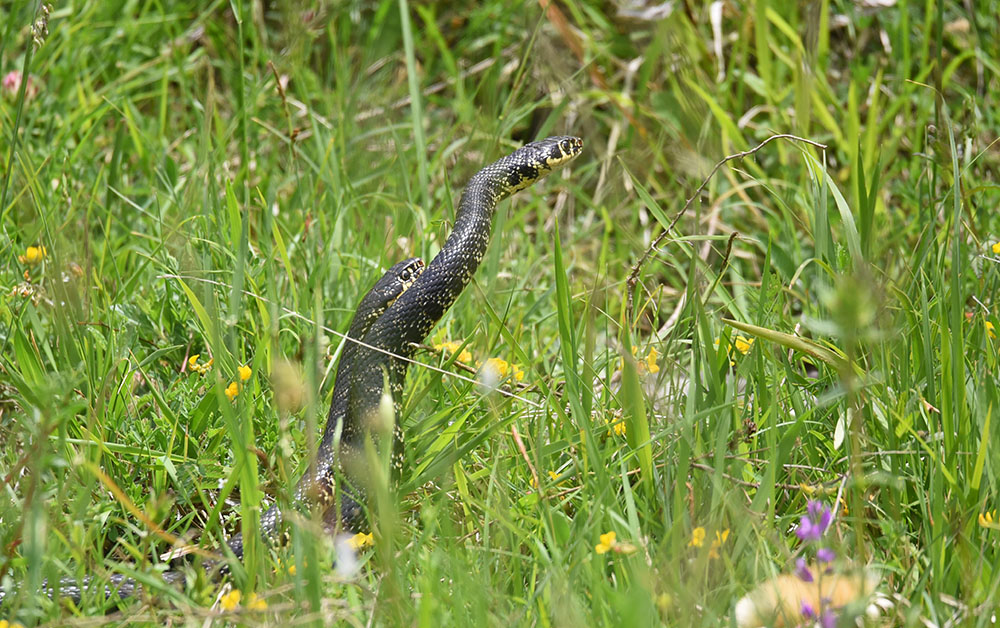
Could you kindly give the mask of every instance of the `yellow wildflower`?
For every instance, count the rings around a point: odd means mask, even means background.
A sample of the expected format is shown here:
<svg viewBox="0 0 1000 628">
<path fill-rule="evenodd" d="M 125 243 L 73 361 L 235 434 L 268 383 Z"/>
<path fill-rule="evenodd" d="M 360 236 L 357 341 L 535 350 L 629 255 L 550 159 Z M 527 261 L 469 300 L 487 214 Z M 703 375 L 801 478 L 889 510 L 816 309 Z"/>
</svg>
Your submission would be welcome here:
<svg viewBox="0 0 1000 628">
<path fill-rule="evenodd" d="M 985 527 L 996 527 L 997 520 L 997 510 L 995 509 L 992 511 L 986 511 L 978 515 L 978 521 L 980 526 Z"/>
<path fill-rule="evenodd" d="M 687 546 L 698 547 L 702 547 L 703 545 L 706 534 L 704 527 L 698 527 L 692 529 L 692 537 Z"/>
<path fill-rule="evenodd" d="M 209 361 L 203 364 L 199 364 L 198 361 L 200 354 L 194 354 L 188 358 L 188 364 L 192 372 L 196 372 L 204 376 L 210 369 L 215 359 L 210 357 Z"/>
<path fill-rule="evenodd" d="M 23 264 L 32 265 L 39 263 L 43 258 L 47 256 L 47 249 L 43 246 L 28 246 L 25 251 L 25 255 L 18 255 L 18 261 Z"/>
<path fill-rule="evenodd" d="M 241 592 L 234 589 L 222 596 L 220 600 L 220 604 L 223 609 L 227 611 L 232 611 L 238 606 L 241 598 Z"/>
<path fill-rule="evenodd" d="M 225 394 L 230 401 L 233 401 L 239 392 L 239 387 L 236 382 L 232 382 L 225 390 Z"/>
<path fill-rule="evenodd" d="M 1000 242 L 997 242 L 993 244 L 991 248 L 992 248 L 992 253 L 1000 255 Z"/>
<path fill-rule="evenodd" d="M 616 534 L 613 530 L 600 535 L 600 543 L 595 546 L 595 552 L 600 555 L 613 551 L 617 554 L 631 554 L 637 551 L 637 547 L 627 542 L 621 542 L 616 539 Z"/>
<path fill-rule="evenodd" d="M 600 543 L 595 546 L 595 552 L 598 554 L 604 554 L 613 549 L 616 544 L 616 534 L 613 530 L 600 535 Z"/>
<path fill-rule="evenodd" d="M 356 533 L 348 542 L 353 550 L 358 551 L 374 545 L 373 533 L 366 534 L 362 533 Z"/>
<path fill-rule="evenodd" d="M 456 358 L 456 361 L 463 363 L 469 363 L 472 359 L 472 354 L 466 349 L 462 348 L 462 343 L 454 341 L 447 341 L 449 342 L 440 343 L 433 345 L 433 348 L 438 351 L 446 352 L 449 356 L 453 355 L 461 349 L 461 351 Z"/>
<path fill-rule="evenodd" d="M 554 482 L 560 477 L 560 474 L 552 470 L 548 470 L 547 473 L 550 479 Z M 533 475 L 530 481 L 530 484 L 533 489 L 538 489 L 538 483 Z"/>
<path fill-rule="evenodd" d="M 250 366 L 242 365 L 238 367 L 239 379 L 244 382 L 250 379 L 252 372 Z"/>
<path fill-rule="evenodd" d="M 500 379 L 504 379 L 509 375 L 517 381 L 522 381 L 524 377 L 524 373 L 522 369 L 513 364 L 499 358 L 489 358 L 485 365 L 488 368 Z"/>
<path fill-rule="evenodd" d="M 738 335 L 733 335 L 731 341 L 730 348 L 735 348 L 740 354 L 745 355 L 749 352 L 752 347 L 754 342 L 754 338 L 748 338 Z M 731 367 L 735 365 L 735 362 L 731 356 L 729 362 Z M 717 338 L 714 343 L 717 348 L 720 343 L 720 339 Z M 727 353 L 733 354 L 727 349 Z"/>
<path fill-rule="evenodd" d="M 289 566 L 287 570 L 289 575 L 294 576 L 296 575 L 297 569 L 296 571 L 296 566 L 294 564 Z"/>
<path fill-rule="evenodd" d="M 619 409 L 614 411 L 608 416 L 604 416 L 604 422 L 608 429 L 607 433 L 608 437 L 614 435 L 623 436 L 627 435 L 627 427 L 623 417 L 623 412 Z"/>
<path fill-rule="evenodd" d="M 733 340 L 733 346 L 742 354 L 746 355 L 752 347 L 754 342 L 754 338 L 745 338 L 741 336 L 735 336 Z"/>
<path fill-rule="evenodd" d="M 709 551 L 709 558 L 718 558 L 719 556 L 718 550 L 728 538 L 730 530 L 726 528 L 723 532 L 715 531 L 715 537 Z"/>
<path fill-rule="evenodd" d="M 612 424 L 612 429 L 613 433 L 619 436 L 625 436 L 627 432 L 627 428 L 626 423 L 622 420 L 618 420 Z"/>
<path fill-rule="evenodd" d="M 23 625 L 17 622 L 10 622 L 7 620 L 0 620 L 0 628 L 24 628 Z"/>
<path fill-rule="evenodd" d="M 992 322 L 986 320 L 985 325 L 986 331 L 990 338 L 996 339 L 996 333 L 994 330 L 994 326 Z"/>
<path fill-rule="evenodd" d="M 260 599 L 256 593 L 251 593 L 248 597 L 245 605 L 249 610 L 258 611 L 262 611 L 267 609 L 267 604 L 265 600 L 261 598 Z"/>
<path fill-rule="evenodd" d="M 660 368 L 657 362 L 658 357 L 658 353 L 655 347 L 651 347 L 649 352 L 646 358 L 646 365 L 649 373 L 656 374 L 660 369 Z"/>
</svg>

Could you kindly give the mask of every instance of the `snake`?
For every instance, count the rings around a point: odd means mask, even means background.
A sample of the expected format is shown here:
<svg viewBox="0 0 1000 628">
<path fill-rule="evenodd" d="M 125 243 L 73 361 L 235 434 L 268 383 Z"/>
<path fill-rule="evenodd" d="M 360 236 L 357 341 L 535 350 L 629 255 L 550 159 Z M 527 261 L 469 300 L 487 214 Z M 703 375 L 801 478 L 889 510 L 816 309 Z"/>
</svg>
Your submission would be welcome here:
<svg viewBox="0 0 1000 628">
<path fill-rule="evenodd" d="M 308 508 L 310 503 L 319 502 L 321 511 L 329 510 L 322 505 L 332 503 L 335 480 L 334 475 L 336 468 L 336 441 L 338 420 L 346 414 L 351 368 L 361 340 L 367 331 L 383 312 L 402 294 L 411 287 L 425 268 L 422 258 L 414 257 L 395 264 L 384 274 L 361 300 L 350 323 L 335 377 L 333 394 L 326 424 L 313 464 L 304 474 L 296 486 L 290 502 L 297 508 Z M 276 503 L 261 516 L 260 533 L 267 542 L 274 544 L 279 541 L 282 513 Z M 244 546 L 242 534 L 235 534 L 228 542 L 229 547 L 237 559 L 242 559 Z M 349 496 L 345 495 L 341 498 L 348 504 Z"/>
<path fill-rule="evenodd" d="M 415 350 L 471 281 L 490 243 L 493 218 L 499 203 L 513 194 L 530 186 L 577 157 L 583 150 L 583 139 L 571 136 L 555 136 L 527 144 L 477 172 L 463 189 L 452 230 L 441 249 L 407 291 L 402 294 L 373 323 L 363 337 L 363 344 L 357 347 L 348 373 L 347 414 L 343 421 L 340 460 L 345 475 L 354 487 L 349 509 L 342 506 L 339 518 L 345 530 L 357 529 L 363 522 L 363 515 L 356 506 L 363 498 L 365 480 L 371 477 L 364 451 L 366 439 L 379 440 L 379 427 L 383 422 L 382 398 L 387 391 L 391 397 L 394 416 L 398 416 L 406 371 Z M 391 465 L 397 473 L 403 466 L 403 433 L 399 421 L 393 421 Z"/>
<path fill-rule="evenodd" d="M 341 356 L 330 410 L 315 462 L 298 483 L 293 501 L 307 503 L 318 495 L 325 522 L 336 522 L 343 531 L 357 531 L 364 526 L 365 479 L 369 472 L 363 459 L 366 439 L 380 440 L 377 426 L 384 393 L 391 395 L 394 414 L 398 415 L 407 368 L 417 347 L 467 287 L 483 259 L 491 239 L 493 217 L 501 201 L 530 186 L 582 154 L 583 140 L 572 136 L 556 136 L 529 143 L 478 171 L 464 187 L 452 230 L 438 254 L 425 266 L 416 257 L 392 267 L 409 270 L 403 289 L 382 300 L 371 291 L 362 301 L 381 306 L 365 312 L 360 305 L 347 335 L 362 338 L 360 343 L 349 342 Z M 403 466 L 403 433 L 398 420 L 392 427 L 392 468 L 397 471 Z M 262 515 L 261 530 L 266 538 L 275 539 L 282 517 L 276 505 Z M 330 498 L 334 472 L 339 469 L 350 480 L 339 501 Z M 122 598 L 133 594 L 137 584 L 116 574 L 110 581 Z M 229 545 L 238 558 L 242 556 L 242 536 L 235 535 Z M 69 594 L 64 586 L 61 595 L 79 598 L 80 588 L 73 584 Z M 179 572 L 166 572 L 163 577 L 171 582 L 180 580 Z M 335 446 L 338 429 L 340 433 L 340 452 Z M 379 283 L 391 276 L 391 269 Z"/>
<path fill-rule="evenodd" d="M 410 258 L 394 265 L 385 272 L 359 302 L 348 328 L 336 375 L 330 410 L 331 417 L 345 415 L 349 379 L 346 374 L 357 349 L 357 344 L 371 325 L 398 297 L 410 287 L 426 266 L 421 258 Z M 328 421 L 319 445 L 315 462 L 299 481 L 290 501 L 298 507 L 305 507 L 313 495 L 329 495 L 332 491 L 336 421 Z M 276 543 L 280 540 L 281 510 L 274 504 L 261 517 L 260 530 L 262 536 L 267 542 Z M 113 592 L 121 598 L 131 597 L 137 592 L 137 584 L 134 580 L 114 573 L 105 589 L 105 596 L 110 598 Z M 91 584 L 89 579 L 80 584 L 74 579 L 62 579 L 59 588 L 59 596 L 79 602 L 84 591 Z M 228 547 L 239 561 L 243 558 L 244 544 L 242 534 L 236 534 L 228 540 Z M 166 571 L 162 577 L 167 583 L 183 582 L 183 574 L 178 571 Z M 41 591 L 49 596 L 54 592 L 44 583 Z M 214 568 L 214 561 L 205 562 L 206 572 Z M 5 593 L 0 589 L 0 604 L 4 602 Z"/>
</svg>

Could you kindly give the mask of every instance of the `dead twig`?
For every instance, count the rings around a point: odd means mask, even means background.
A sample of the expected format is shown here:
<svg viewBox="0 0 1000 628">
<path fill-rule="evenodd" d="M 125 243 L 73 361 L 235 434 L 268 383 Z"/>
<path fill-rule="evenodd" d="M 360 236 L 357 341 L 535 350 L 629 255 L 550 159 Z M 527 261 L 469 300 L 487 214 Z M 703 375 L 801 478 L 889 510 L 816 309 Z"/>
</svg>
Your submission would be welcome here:
<svg viewBox="0 0 1000 628">
<path fill-rule="evenodd" d="M 528 466 L 533 478 L 535 487 L 540 488 L 541 486 L 539 477 L 529 457 L 524 444 L 515 425 L 512 422 L 511 427 L 512 435 L 519 450 L 526 463 Z"/>
<path fill-rule="evenodd" d="M 729 155 L 717 162 L 682 208 L 674 217 L 668 225 L 651 244 L 632 268 L 626 281 L 627 287 L 627 320 L 631 320 L 633 312 L 634 290 L 641 267 L 659 246 L 663 240 L 704 190 L 714 175 L 722 166 L 730 161 L 753 155 L 773 140 L 782 139 L 804 143 L 825 150 L 827 146 L 818 142 L 789 134 L 778 134 L 768 137 L 756 146 L 748 150 Z"/>
</svg>

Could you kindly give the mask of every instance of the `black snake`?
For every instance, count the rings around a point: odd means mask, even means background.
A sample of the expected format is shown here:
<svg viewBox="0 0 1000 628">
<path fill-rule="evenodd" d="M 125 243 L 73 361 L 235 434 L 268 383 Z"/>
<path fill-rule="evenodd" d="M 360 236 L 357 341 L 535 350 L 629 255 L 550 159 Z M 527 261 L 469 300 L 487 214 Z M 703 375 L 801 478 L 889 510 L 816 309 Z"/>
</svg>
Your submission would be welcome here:
<svg viewBox="0 0 1000 628">
<path fill-rule="evenodd" d="M 344 375 L 358 347 L 355 341 L 360 340 L 376 319 L 406 290 L 410 287 L 426 266 L 420 258 L 411 258 L 395 264 L 382 276 L 361 300 L 350 323 L 345 344 L 339 361 L 330 413 L 340 417 L 345 414 L 348 395 L 348 378 Z M 318 449 L 315 465 L 301 478 L 293 496 L 293 503 L 307 506 L 311 497 L 322 499 L 332 493 L 332 466 L 335 460 L 334 445 L 336 433 L 336 421 L 328 423 Z M 282 516 L 276 504 L 261 516 L 260 533 L 266 539 L 273 541 L 278 539 Z M 109 579 L 105 594 L 110 596 L 113 589 L 122 599 L 134 595 L 137 585 L 135 581 L 115 573 Z M 66 579 L 60 582 L 59 595 L 80 602 L 82 590 L 75 580 Z M 236 534 L 228 540 L 229 549 L 242 561 L 244 546 L 242 534 Z M 168 571 L 162 575 L 167 583 L 182 581 L 182 572 Z M 209 572 L 215 564 L 206 562 L 205 567 Z M 48 586 L 43 586 L 43 593 L 53 593 Z M 0 590 L 0 604 L 4 598 L 4 592 Z M 84 582 L 82 587 L 87 587 L 90 582 Z"/>
<path fill-rule="evenodd" d="M 378 306 L 380 284 L 393 280 L 391 269 L 364 298 L 350 329 L 362 337 L 361 345 L 349 341 L 339 363 L 331 409 L 314 465 L 296 487 L 295 501 L 307 505 L 311 499 L 323 499 L 324 520 L 334 527 L 339 522 L 344 530 L 356 530 L 363 525 L 364 477 L 364 441 L 377 417 L 387 384 L 397 411 L 410 355 L 470 282 L 489 245 L 494 212 L 501 201 L 541 179 L 580 154 L 584 143 L 579 138 L 559 135 L 528 144 L 476 173 L 463 190 L 453 229 L 443 247 L 425 269 L 417 258 L 395 265 L 392 269 L 410 269 L 409 286 L 392 299 L 384 299 L 381 314 L 362 315 L 362 307 L 369 298 Z M 352 480 L 353 489 L 342 491 L 339 514 L 332 506 L 333 473 L 340 464 Z M 262 516 L 261 529 L 266 539 L 276 541 L 282 513 L 274 506 Z M 111 583 L 122 598 L 134 594 L 135 582 L 116 575 Z M 397 444 L 392 465 L 398 468 L 402 461 L 402 434 L 397 421 L 393 433 Z M 61 596 L 79 597 L 80 589 L 74 584 L 62 584 Z M 239 558 L 243 548 L 242 537 L 235 535 L 229 545 Z M 336 453 L 333 440 L 339 426 L 341 430 L 341 451 Z M 163 574 L 168 581 L 179 581 L 179 572 Z"/>
</svg>

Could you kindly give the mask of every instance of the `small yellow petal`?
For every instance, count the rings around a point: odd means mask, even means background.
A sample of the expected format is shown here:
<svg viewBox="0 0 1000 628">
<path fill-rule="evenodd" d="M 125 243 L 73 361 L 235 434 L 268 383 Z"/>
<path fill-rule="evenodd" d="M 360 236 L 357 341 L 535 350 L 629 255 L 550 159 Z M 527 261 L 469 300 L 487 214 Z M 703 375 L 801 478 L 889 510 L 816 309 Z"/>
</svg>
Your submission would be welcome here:
<svg viewBox="0 0 1000 628">
<path fill-rule="evenodd" d="M 227 611 L 230 611 L 236 608 L 239 604 L 241 597 L 241 592 L 238 590 L 233 590 L 223 595 L 220 600 L 220 604 L 223 609 Z"/>
<path fill-rule="evenodd" d="M 548 474 L 551 480 L 555 480 L 559 478 L 559 474 L 554 471 L 550 470 L 549 469 Z"/>
<path fill-rule="evenodd" d="M 992 322 L 986 320 L 985 326 L 987 333 L 989 337 L 995 339 L 996 337 L 996 333 L 994 330 L 994 326 Z"/>
<path fill-rule="evenodd" d="M 256 611 L 262 611 L 267 609 L 267 605 L 266 601 L 258 597 L 256 593 L 251 593 L 248 597 L 247 601 L 245 605 L 248 609 Z"/>
<path fill-rule="evenodd" d="M 1000 254 L 1000 242 L 997 242 L 992 245 L 992 252 L 995 254 Z"/>
<path fill-rule="evenodd" d="M 610 551 L 611 547 L 602 543 L 595 546 L 595 552 L 598 554 L 604 554 Z"/>
<path fill-rule="evenodd" d="M 233 401 L 238 394 L 239 390 L 238 384 L 236 382 L 232 382 L 225 390 L 225 394 L 230 401 Z"/>
<path fill-rule="evenodd" d="M 356 551 L 372 546 L 374 542 L 372 533 L 364 534 L 366 533 L 356 533 L 348 542 L 351 547 Z"/>
<path fill-rule="evenodd" d="M 188 364 L 192 369 L 196 367 L 200 354 L 195 354 L 191 356 L 190 356 L 188 360 Z"/>
<path fill-rule="evenodd" d="M 47 254 L 47 250 L 42 246 L 27 246 L 24 256 L 19 256 L 18 258 L 21 263 L 32 265 L 41 261 Z"/>
<path fill-rule="evenodd" d="M 695 547 L 702 547 L 703 545 L 706 534 L 704 527 L 698 527 L 692 529 L 692 537 L 688 545 Z"/>
<path fill-rule="evenodd" d="M 239 379 L 244 382 L 248 380 L 251 376 L 252 372 L 250 366 L 242 365 L 238 367 Z"/>
<path fill-rule="evenodd" d="M 615 545 L 616 537 L 616 532 L 612 531 L 600 535 L 600 543 L 604 545 L 611 546 Z"/>
<path fill-rule="evenodd" d="M 744 338 L 740 336 L 736 336 L 733 343 L 734 347 L 742 354 L 747 354 L 752 347 L 755 338 Z"/>
<path fill-rule="evenodd" d="M 658 372 L 660 368 L 657 362 L 659 356 L 657 351 L 655 347 L 651 347 L 646 359 L 646 362 L 649 372 L 654 374 Z"/>
<path fill-rule="evenodd" d="M 460 351 L 462 344 L 455 341 L 449 341 L 433 345 L 434 350 L 445 352 L 449 355 L 453 355 L 457 353 L 456 361 L 463 363 L 469 363 L 472 359 L 472 354 L 467 349 L 463 349 Z"/>
</svg>

